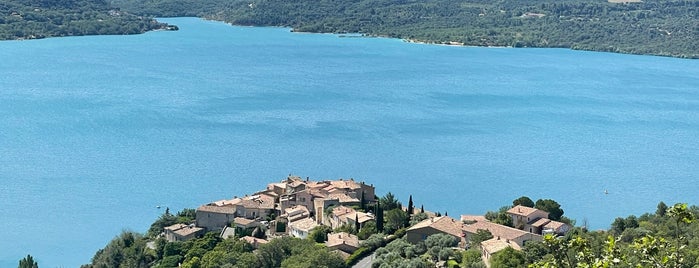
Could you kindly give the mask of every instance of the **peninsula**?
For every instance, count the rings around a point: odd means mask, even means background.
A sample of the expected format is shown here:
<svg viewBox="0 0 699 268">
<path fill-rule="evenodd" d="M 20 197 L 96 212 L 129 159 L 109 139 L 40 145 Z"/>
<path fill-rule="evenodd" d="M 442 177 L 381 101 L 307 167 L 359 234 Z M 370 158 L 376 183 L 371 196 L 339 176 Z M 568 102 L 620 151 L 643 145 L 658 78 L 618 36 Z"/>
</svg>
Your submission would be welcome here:
<svg viewBox="0 0 699 268">
<path fill-rule="evenodd" d="M 563 216 L 563 211 L 556 201 L 548 199 L 533 200 L 525 196 L 516 199 L 509 205 L 482 215 L 462 215 L 457 218 L 416 207 L 411 195 L 405 207 L 390 191 L 382 197 L 375 196 L 374 185 L 352 179 L 323 180 L 317 181 L 290 175 L 281 181 L 270 183 L 263 190 L 243 196 L 215 201 L 171 215 L 168 209 L 151 227 L 146 235 L 130 232 L 123 232 L 93 257 L 92 263 L 81 266 L 85 268 L 96 267 L 348 267 L 365 257 L 374 254 L 372 267 L 605 267 L 612 264 L 622 267 L 637 267 L 656 262 L 665 267 L 694 267 L 699 259 L 699 249 L 685 246 L 699 242 L 699 224 L 694 220 L 699 214 L 699 207 L 678 204 L 669 207 L 660 201 L 655 213 L 616 219 L 608 231 L 590 231 L 584 226 L 575 226 L 574 221 Z"/>
<path fill-rule="evenodd" d="M 153 30 L 177 30 L 176 26 L 160 23 L 149 17 L 138 16 L 111 6 L 107 1 L 69 0 L 44 1 L 36 0 L 4 0 L 0 5 L 0 40 L 11 40 L 38 39 L 50 37 L 93 35 L 105 35 L 138 34 Z"/>
</svg>

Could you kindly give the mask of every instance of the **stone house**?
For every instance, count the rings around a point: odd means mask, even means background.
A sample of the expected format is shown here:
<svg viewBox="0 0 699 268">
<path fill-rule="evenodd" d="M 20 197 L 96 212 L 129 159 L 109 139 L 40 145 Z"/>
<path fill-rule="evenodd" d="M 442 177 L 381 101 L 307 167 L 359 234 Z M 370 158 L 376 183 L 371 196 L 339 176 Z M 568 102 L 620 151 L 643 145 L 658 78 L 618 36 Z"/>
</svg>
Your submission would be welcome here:
<svg viewBox="0 0 699 268">
<path fill-rule="evenodd" d="M 330 249 L 338 250 L 346 253 L 351 254 L 359 248 L 359 240 L 357 236 L 344 232 L 336 233 L 328 234 L 328 239 L 324 244 Z"/>
<path fill-rule="evenodd" d="M 220 206 L 213 204 L 209 204 L 198 207 L 196 211 L 196 226 L 204 228 L 209 231 L 218 230 L 222 229 L 235 219 L 236 215 L 236 207 L 232 205 L 226 205 Z"/>
<path fill-rule="evenodd" d="M 418 223 L 409 228 L 406 232 L 406 240 L 411 243 L 416 244 L 421 241 L 425 240 L 429 236 L 435 234 L 448 234 L 458 239 L 462 245 L 464 236 L 462 229 L 463 223 L 447 216 L 440 216 L 442 217 L 429 218 Z"/>
<path fill-rule="evenodd" d="M 175 225 L 168 226 L 164 228 L 164 232 L 165 238 L 168 242 L 185 241 L 195 238 L 200 235 L 204 232 L 204 228 L 197 227 L 191 223 L 190 225 L 184 224 L 173 224 Z"/>
<path fill-rule="evenodd" d="M 548 219 L 549 213 L 535 208 L 531 208 L 519 205 L 518 205 L 507 211 L 507 212 L 512 218 L 513 226 L 521 230 L 536 234 L 543 234 L 550 233 L 559 235 L 563 235 L 569 231 L 571 227 L 567 224 L 560 222 Z"/>
<path fill-rule="evenodd" d="M 311 218 L 307 218 L 305 219 L 299 220 L 291 223 L 290 222 L 288 226 L 290 235 L 294 236 L 295 237 L 303 239 L 307 238 L 311 230 L 318 226 L 318 224 Z"/>
<path fill-rule="evenodd" d="M 541 218 L 548 219 L 549 213 L 545 211 L 520 205 L 517 205 L 506 212 L 512 219 L 512 223 L 515 228 L 522 230 L 529 230 L 529 232 L 534 233 L 534 227 L 529 224 L 536 221 Z"/>
<path fill-rule="evenodd" d="M 493 238 L 500 239 L 509 243 L 514 243 L 521 247 L 523 247 L 526 242 L 531 241 L 541 241 L 543 237 L 537 234 L 531 233 L 511 227 L 498 224 L 487 221 L 477 221 L 470 224 L 465 224 L 461 227 L 464 234 L 465 241 L 467 242 L 468 247 L 473 246 L 468 244 L 472 240 L 472 236 L 477 234 L 479 230 L 487 230 L 492 234 Z"/>
</svg>

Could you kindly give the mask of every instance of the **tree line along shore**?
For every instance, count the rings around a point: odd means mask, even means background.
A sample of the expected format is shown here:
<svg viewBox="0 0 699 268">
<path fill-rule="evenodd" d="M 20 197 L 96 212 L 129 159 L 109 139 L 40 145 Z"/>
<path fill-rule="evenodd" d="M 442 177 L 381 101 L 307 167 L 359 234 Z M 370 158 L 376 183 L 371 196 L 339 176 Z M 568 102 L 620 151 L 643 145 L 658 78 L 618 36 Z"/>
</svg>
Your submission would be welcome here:
<svg viewBox="0 0 699 268">
<path fill-rule="evenodd" d="M 237 25 L 293 27 L 294 31 L 332 33 L 360 33 L 371 36 L 384 36 L 428 43 L 476 46 L 566 48 L 572 49 L 691 58 L 699 58 L 699 20 L 696 16 L 699 11 L 699 0 L 626 1 L 618 0 L 574 0 L 553 2 L 544 0 L 504 1 L 465 0 L 461 1 L 435 0 L 363 0 L 349 1 L 329 0 L 313 1 L 307 0 L 291 1 L 275 0 L 235 1 L 221 0 L 64 0 L 54 1 L 32 0 L 27 1 L 10 0 L 0 3 L 0 39 L 21 39 L 76 35 L 113 34 L 132 34 L 157 29 L 176 29 L 154 21 L 152 17 L 172 17 L 193 16 L 223 21 Z"/>
<path fill-rule="evenodd" d="M 96 253 L 89 264 L 81 268 L 114 267 L 328 267 L 350 267 L 371 254 L 371 267 L 657 267 L 696 267 L 699 263 L 699 207 L 680 203 L 670 206 L 660 201 L 654 213 L 615 218 L 609 230 L 591 230 L 566 217 L 560 204 L 550 199 L 533 200 L 526 196 L 519 197 L 510 204 L 481 215 L 462 214 L 456 218 L 445 213 L 427 211 L 421 200 L 416 203 L 411 194 L 406 205 L 390 192 L 378 197 L 373 185 L 351 179 L 325 180 L 315 181 L 290 175 L 281 181 L 269 183 L 265 189 L 251 194 L 211 202 L 194 209 L 186 209 L 173 214 L 167 208 L 145 234 L 125 230 Z M 29 255 L 19 262 L 19 267 L 39 267 L 33 257 Z"/>
</svg>

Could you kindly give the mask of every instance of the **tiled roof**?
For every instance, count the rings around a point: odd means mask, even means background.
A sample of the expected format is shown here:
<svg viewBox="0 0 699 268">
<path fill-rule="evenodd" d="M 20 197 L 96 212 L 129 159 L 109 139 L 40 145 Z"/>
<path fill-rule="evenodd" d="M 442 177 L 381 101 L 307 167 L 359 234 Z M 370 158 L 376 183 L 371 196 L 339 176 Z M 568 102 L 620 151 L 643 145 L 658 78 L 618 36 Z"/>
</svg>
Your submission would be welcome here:
<svg viewBox="0 0 699 268">
<path fill-rule="evenodd" d="M 488 230 L 495 238 L 500 237 L 503 239 L 513 240 L 525 235 L 535 235 L 521 230 L 506 226 L 490 222 L 484 221 L 486 222 L 476 222 L 471 224 L 467 224 L 463 225 L 463 231 L 473 234 L 477 233 L 478 230 Z"/>
<path fill-rule="evenodd" d="M 566 225 L 566 223 L 555 221 L 551 221 L 544 225 L 543 228 L 548 229 L 558 230 L 561 227 L 565 225 Z"/>
<path fill-rule="evenodd" d="M 528 216 L 540 210 L 536 209 L 537 208 L 532 208 L 520 205 L 518 205 L 508 210 L 507 213 L 517 215 L 524 216 Z"/>
<path fill-rule="evenodd" d="M 269 242 L 268 240 L 263 239 L 250 236 L 246 236 L 239 239 L 245 241 L 254 246 L 256 246 L 260 244 L 265 244 Z"/>
<path fill-rule="evenodd" d="M 184 227 L 174 231 L 175 234 L 182 236 L 187 236 L 201 231 L 205 229 L 198 227 L 193 226 L 195 225 L 190 225 L 185 227 Z"/>
<path fill-rule="evenodd" d="M 332 214 L 337 217 L 339 217 L 348 214 L 355 213 L 356 211 L 352 208 L 345 206 L 338 206 L 334 208 L 333 207 Z"/>
<path fill-rule="evenodd" d="M 517 250 L 521 250 L 521 248 L 517 243 L 511 242 L 508 241 L 503 239 L 499 239 L 497 237 L 481 242 L 481 248 L 490 253 L 491 254 L 493 254 L 502 250 L 508 247 L 512 247 L 512 248 Z"/>
<path fill-rule="evenodd" d="M 310 218 L 306 218 L 306 219 L 296 221 L 289 224 L 290 227 L 296 229 L 305 231 L 309 231 L 318 226 L 314 219 Z"/>
<path fill-rule="evenodd" d="M 239 205 L 241 205 L 247 209 L 274 209 L 275 204 L 274 201 L 274 197 L 267 195 L 256 195 L 250 196 L 244 198 L 240 201 Z"/>
<path fill-rule="evenodd" d="M 240 217 L 237 217 L 234 219 L 234 223 L 238 225 L 246 226 L 250 224 L 255 222 L 255 220 L 248 219 Z"/>
<path fill-rule="evenodd" d="M 346 180 L 340 179 L 341 180 L 330 181 L 330 184 L 336 188 L 341 189 L 348 189 L 353 190 L 362 188 L 361 187 L 361 185 L 353 180 L 353 179 Z"/>
<path fill-rule="evenodd" d="M 359 240 L 357 236 L 344 232 L 339 232 L 341 233 L 336 233 L 328 234 L 328 239 L 326 243 L 326 247 L 331 247 L 341 245 L 343 244 L 351 246 L 355 248 L 359 248 Z"/>
<path fill-rule="evenodd" d="M 233 206 L 226 205 L 226 206 L 205 205 L 204 205 L 198 208 L 197 211 L 226 214 L 235 214 L 236 210 L 237 209 Z"/>
<path fill-rule="evenodd" d="M 187 226 L 189 225 L 183 224 L 176 224 L 169 226 L 163 228 L 166 230 L 168 230 L 173 231 L 178 230 Z"/>
<path fill-rule="evenodd" d="M 533 226 L 538 228 L 543 226 L 552 221 L 546 218 L 541 218 L 530 224 Z"/>
<path fill-rule="evenodd" d="M 457 237 L 462 237 L 462 228 L 463 224 L 461 222 L 447 216 L 440 216 L 442 217 L 437 217 L 424 220 L 409 228 L 408 231 L 413 230 L 429 227 L 436 229 L 442 232 L 450 234 Z"/>
<path fill-rule="evenodd" d="M 344 193 L 332 193 L 327 196 L 327 199 L 336 199 L 341 203 L 356 203 L 361 201 L 356 198 L 353 198 L 348 195 Z"/>
</svg>

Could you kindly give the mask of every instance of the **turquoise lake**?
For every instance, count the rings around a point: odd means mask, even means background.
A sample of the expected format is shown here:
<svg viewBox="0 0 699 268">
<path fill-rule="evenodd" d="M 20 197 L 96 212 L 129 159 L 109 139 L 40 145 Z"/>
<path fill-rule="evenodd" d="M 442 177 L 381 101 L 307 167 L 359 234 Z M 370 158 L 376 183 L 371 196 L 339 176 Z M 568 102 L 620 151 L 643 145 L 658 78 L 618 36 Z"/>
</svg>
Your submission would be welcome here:
<svg viewBox="0 0 699 268">
<path fill-rule="evenodd" d="M 520 196 L 553 199 L 561 203 L 566 215 L 595 229 L 608 228 L 615 217 L 654 211 L 658 202 L 699 204 L 699 61 L 668 58 L 565 50 L 456 47 L 407 43 L 400 40 L 377 38 L 344 38 L 338 35 L 290 33 L 289 29 L 240 27 L 192 18 L 163 19 L 180 27 L 181 31 L 128 36 L 98 36 L 0 42 L 0 221 L 0 267 L 15 267 L 21 257 L 32 254 L 42 267 L 79 267 L 124 229 L 142 232 L 168 207 L 173 211 L 256 191 L 291 174 L 318 179 L 354 178 L 375 184 L 379 196 L 390 190 L 405 203 L 411 193 L 417 206 L 455 216 L 496 210 Z"/>
</svg>

